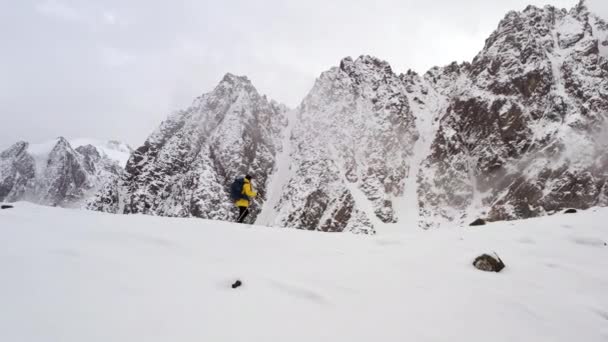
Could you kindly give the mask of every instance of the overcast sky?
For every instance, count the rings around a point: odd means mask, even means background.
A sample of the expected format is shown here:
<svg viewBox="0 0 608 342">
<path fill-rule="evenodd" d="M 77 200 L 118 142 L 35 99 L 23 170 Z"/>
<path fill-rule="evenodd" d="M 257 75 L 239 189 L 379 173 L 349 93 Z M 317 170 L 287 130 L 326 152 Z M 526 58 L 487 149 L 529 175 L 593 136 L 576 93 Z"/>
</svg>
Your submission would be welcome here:
<svg viewBox="0 0 608 342">
<path fill-rule="evenodd" d="M 549 1 L 557 7 L 571 8 L 578 0 L 365 0 L 302 0 L 294 1 L 272 0 L 179 0 L 169 1 L 147 0 L 18 0 L 3 4 L 0 17 L 0 150 L 19 140 L 38 142 L 60 136 L 123 140 L 137 147 L 170 112 L 188 106 L 195 97 L 212 89 L 226 72 L 248 76 L 260 92 L 293 107 L 304 97 L 320 73 L 337 64 L 342 57 L 369 54 L 389 61 L 397 73 L 412 69 L 422 73 L 434 65 L 444 65 L 454 61 L 470 61 L 483 46 L 485 40 L 509 10 L 522 10 L 528 4 L 543 6 Z M 588 0 L 589 7 L 608 18 L 608 0 Z"/>
</svg>

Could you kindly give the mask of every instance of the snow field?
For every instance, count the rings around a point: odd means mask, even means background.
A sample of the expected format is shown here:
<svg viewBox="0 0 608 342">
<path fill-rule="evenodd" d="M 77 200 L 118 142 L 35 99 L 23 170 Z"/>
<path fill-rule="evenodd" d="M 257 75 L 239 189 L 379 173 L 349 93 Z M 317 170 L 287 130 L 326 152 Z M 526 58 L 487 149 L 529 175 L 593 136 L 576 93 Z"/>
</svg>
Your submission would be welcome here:
<svg viewBox="0 0 608 342">
<path fill-rule="evenodd" d="M 5 341 L 446 341 L 604 341 L 608 340 L 608 232 L 605 228 L 608 209 L 597 209 L 573 215 L 558 215 L 523 221 L 497 223 L 475 228 L 458 228 L 367 236 L 323 233 L 242 225 L 208 220 L 115 215 L 17 203 L 15 209 L 0 210 L 0 340 Z M 508 266 L 502 273 L 488 273 L 475 270 L 470 264 L 477 255 L 496 251 Z M 238 278 L 245 284 L 234 291 L 230 286 Z"/>
</svg>

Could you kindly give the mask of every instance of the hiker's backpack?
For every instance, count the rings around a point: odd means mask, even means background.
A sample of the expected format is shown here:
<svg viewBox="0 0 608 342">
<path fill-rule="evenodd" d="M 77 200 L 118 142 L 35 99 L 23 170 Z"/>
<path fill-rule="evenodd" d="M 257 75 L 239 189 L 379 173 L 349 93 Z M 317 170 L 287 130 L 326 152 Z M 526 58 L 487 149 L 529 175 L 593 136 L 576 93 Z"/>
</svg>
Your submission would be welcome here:
<svg viewBox="0 0 608 342">
<path fill-rule="evenodd" d="M 236 201 L 240 199 L 247 199 L 247 195 L 243 194 L 244 178 L 242 177 L 237 177 L 233 182 L 230 189 L 230 196 L 233 201 Z"/>
</svg>

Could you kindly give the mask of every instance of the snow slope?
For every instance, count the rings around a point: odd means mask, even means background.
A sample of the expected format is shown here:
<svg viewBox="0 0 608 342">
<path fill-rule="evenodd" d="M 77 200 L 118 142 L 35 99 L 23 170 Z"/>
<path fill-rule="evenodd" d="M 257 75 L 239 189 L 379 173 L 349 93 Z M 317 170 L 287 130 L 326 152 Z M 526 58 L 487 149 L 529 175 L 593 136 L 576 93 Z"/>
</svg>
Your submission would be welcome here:
<svg viewBox="0 0 608 342">
<path fill-rule="evenodd" d="M 608 209 L 594 209 L 575 215 L 559 215 L 521 221 L 496 223 L 485 227 L 366 236 L 247 226 L 208 220 L 167 218 L 139 215 L 114 215 L 17 203 L 15 209 L 0 210 L 0 341 L 384 341 L 606 341 L 608 337 L 608 235 L 603 222 L 608 221 Z M 497 251 L 508 266 L 502 273 L 484 273 L 473 268 L 470 263 L 479 253 Z M 234 291 L 229 285 L 238 278 L 245 284 Z"/>
<path fill-rule="evenodd" d="M 70 144 L 75 148 L 83 146 L 90 145 L 94 146 L 98 151 L 106 156 L 110 159 L 118 162 L 121 167 L 125 167 L 130 156 L 133 150 L 130 146 L 125 143 L 113 140 L 107 141 L 103 141 L 94 139 L 86 138 L 79 138 L 75 139 L 71 139 Z"/>
</svg>

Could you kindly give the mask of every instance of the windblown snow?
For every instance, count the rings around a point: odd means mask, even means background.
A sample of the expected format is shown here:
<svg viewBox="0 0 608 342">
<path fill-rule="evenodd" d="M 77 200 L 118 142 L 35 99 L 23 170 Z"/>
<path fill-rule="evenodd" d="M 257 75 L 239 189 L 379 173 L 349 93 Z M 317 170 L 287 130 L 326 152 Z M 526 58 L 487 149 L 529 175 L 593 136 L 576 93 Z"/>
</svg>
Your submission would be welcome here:
<svg viewBox="0 0 608 342">
<path fill-rule="evenodd" d="M 133 150 L 130 146 L 125 143 L 118 141 L 113 140 L 107 141 L 103 141 L 95 139 L 85 138 L 78 138 L 76 139 L 71 139 L 70 143 L 75 149 L 82 146 L 91 145 L 95 147 L 101 154 L 103 154 L 111 160 L 115 161 L 123 168 L 125 167 L 130 156 Z"/>
<path fill-rule="evenodd" d="M 166 218 L 140 215 L 114 215 L 17 203 L 14 209 L 0 210 L 0 341 L 128 341 L 451 341 L 565 341 L 599 342 L 608 340 L 608 234 L 603 223 L 608 220 L 608 209 L 595 209 L 572 215 L 561 214 L 531 220 L 496 223 L 480 228 L 438 230 L 369 236 L 323 233 L 240 225 L 210 220 Z M 508 266 L 500 273 L 481 272 L 470 266 L 476 255 L 496 251 Z M 244 285 L 232 290 L 231 286 L 237 279 Z"/>
</svg>

